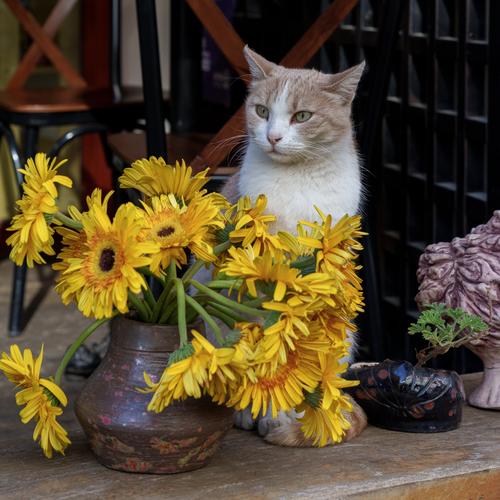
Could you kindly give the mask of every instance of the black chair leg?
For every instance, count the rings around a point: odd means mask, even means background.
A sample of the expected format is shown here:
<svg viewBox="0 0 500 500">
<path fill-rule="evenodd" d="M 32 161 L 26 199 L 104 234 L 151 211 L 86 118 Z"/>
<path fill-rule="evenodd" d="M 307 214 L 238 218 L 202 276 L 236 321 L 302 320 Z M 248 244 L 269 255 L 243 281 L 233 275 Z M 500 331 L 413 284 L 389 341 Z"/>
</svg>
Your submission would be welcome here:
<svg viewBox="0 0 500 500">
<path fill-rule="evenodd" d="M 27 269 L 26 263 L 21 266 L 14 265 L 14 274 L 12 287 L 8 333 L 9 337 L 14 337 L 19 336 L 22 332 L 23 326 L 22 322 L 23 318 L 24 298 Z"/>
<path fill-rule="evenodd" d="M 21 266 L 15 266 L 13 279 L 10 310 L 8 333 L 10 337 L 15 337 L 21 334 L 24 326 L 23 322 L 24 302 L 25 287 L 27 271 L 27 266 L 25 264 Z M 29 157 L 34 155 L 37 143 L 39 130 L 38 127 L 26 127 L 24 131 L 24 153 L 25 160 Z"/>
</svg>

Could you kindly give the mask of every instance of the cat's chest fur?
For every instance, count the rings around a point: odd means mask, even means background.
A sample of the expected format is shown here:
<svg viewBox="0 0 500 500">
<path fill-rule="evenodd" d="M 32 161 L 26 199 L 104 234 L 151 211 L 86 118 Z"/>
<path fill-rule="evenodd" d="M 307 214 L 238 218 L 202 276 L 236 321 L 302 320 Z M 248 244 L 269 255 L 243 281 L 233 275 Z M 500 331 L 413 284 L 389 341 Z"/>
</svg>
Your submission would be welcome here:
<svg viewBox="0 0 500 500">
<path fill-rule="evenodd" d="M 271 159 L 256 146 L 250 143 L 245 154 L 239 175 L 238 186 L 239 195 L 247 195 L 254 199 L 260 194 L 265 194 L 268 201 L 267 212 L 277 216 L 277 223 L 274 229 L 295 232 L 298 220 L 318 220 L 318 215 L 314 208 L 315 205 L 326 214 L 331 214 L 335 222 L 346 213 L 352 215 L 358 212 L 360 202 L 361 188 L 360 172 L 357 155 L 353 147 L 340 148 L 336 151 L 328 151 L 316 162 L 302 164 L 284 165 L 275 162 Z"/>
</svg>

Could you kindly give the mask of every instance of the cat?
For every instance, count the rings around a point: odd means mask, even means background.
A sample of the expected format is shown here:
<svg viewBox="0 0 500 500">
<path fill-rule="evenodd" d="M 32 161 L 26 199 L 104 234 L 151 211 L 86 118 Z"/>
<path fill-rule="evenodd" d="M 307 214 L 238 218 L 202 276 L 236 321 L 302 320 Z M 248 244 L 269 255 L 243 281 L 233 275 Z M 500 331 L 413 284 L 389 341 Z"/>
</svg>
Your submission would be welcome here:
<svg viewBox="0 0 500 500">
<path fill-rule="evenodd" d="M 314 206 L 331 215 L 334 223 L 346 213 L 352 215 L 359 212 L 362 194 L 361 166 L 356 147 L 351 119 L 351 106 L 365 66 L 364 62 L 338 74 L 325 74 L 311 69 L 289 69 L 271 62 L 245 46 L 244 53 L 252 75 L 245 107 L 248 142 L 239 171 L 228 180 L 222 192 L 233 203 L 241 196 L 247 195 L 254 199 L 260 194 L 265 194 L 268 200 L 267 211 L 278 216 L 274 229 L 295 233 L 298 220 L 318 220 L 318 215 Z M 270 414 L 259 418 L 258 431 L 267 441 L 284 446 L 310 446 L 311 442 L 304 438 L 294 412 L 281 412 L 277 419 L 272 419 Z M 366 417 L 362 409 L 353 401 L 354 411 L 346 416 L 351 420 L 352 425 L 345 437 L 345 441 L 359 434 L 366 425 Z M 251 429 L 255 424 L 248 409 L 236 415 L 236 426 Z M 355 338 L 351 337 L 351 357 L 355 347 Z"/>
</svg>

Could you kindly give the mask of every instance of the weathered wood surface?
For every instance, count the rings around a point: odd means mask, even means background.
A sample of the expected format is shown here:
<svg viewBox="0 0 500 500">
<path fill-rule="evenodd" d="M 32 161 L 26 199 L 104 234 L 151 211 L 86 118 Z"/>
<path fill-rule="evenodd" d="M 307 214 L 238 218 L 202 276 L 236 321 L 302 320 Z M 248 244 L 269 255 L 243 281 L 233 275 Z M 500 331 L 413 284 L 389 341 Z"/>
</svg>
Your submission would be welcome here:
<svg viewBox="0 0 500 500">
<path fill-rule="evenodd" d="M 288 449 L 268 445 L 253 433 L 233 430 L 209 466 L 199 471 L 171 476 L 135 475 L 108 470 L 96 462 L 71 411 L 66 411 L 61 422 L 69 431 L 73 444 L 67 451 L 67 456 L 46 460 L 31 439 L 32 425 L 23 426 L 18 419 L 11 386 L 2 379 L 0 386 L 0 499 L 79 498 L 113 499 L 118 498 L 239 498 L 243 499 L 296 498 L 438 499 L 443 498 L 500 499 L 500 414 L 466 407 L 461 428 L 451 432 L 431 435 L 398 433 L 370 427 L 357 440 L 340 446 L 321 449 Z M 75 335 L 86 322 L 75 310 L 61 306 L 54 292 L 49 292 L 24 335 L 18 342 L 22 345 L 30 345 L 37 353 L 40 342 L 45 342 L 44 374 L 49 375 L 64 347 L 66 339 Z M 6 327 L 11 268 L 7 263 L 1 263 L 0 271 L 0 349 L 4 350 L 11 342 L 6 337 Z M 39 288 L 35 272 L 30 272 L 28 298 L 33 297 Z M 81 384 L 69 381 L 65 386 L 72 402 Z M 477 376 L 466 376 L 466 387 L 477 383 Z"/>
</svg>

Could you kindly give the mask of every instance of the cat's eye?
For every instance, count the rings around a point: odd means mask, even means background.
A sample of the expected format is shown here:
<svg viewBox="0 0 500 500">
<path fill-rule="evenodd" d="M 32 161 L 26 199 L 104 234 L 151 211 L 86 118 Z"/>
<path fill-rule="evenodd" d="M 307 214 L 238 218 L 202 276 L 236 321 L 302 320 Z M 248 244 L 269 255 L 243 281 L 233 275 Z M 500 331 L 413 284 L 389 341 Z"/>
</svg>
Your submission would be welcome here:
<svg viewBox="0 0 500 500">
<path fill-rule="evenodd" d="M 267 120 L 269 116 L 269 112 L 268 108 L 262 105 L 256 105 L 256 112 L 258 116 L 262 118 Z"/>
<path fill-rule="evenodd" d="M 312 113 L 308 111 L 299 111 L 293 115 L 292 120 L 293 121 L 300 123 L 306 122 L 307 121 L 312 117 Z"/>
</svg>

